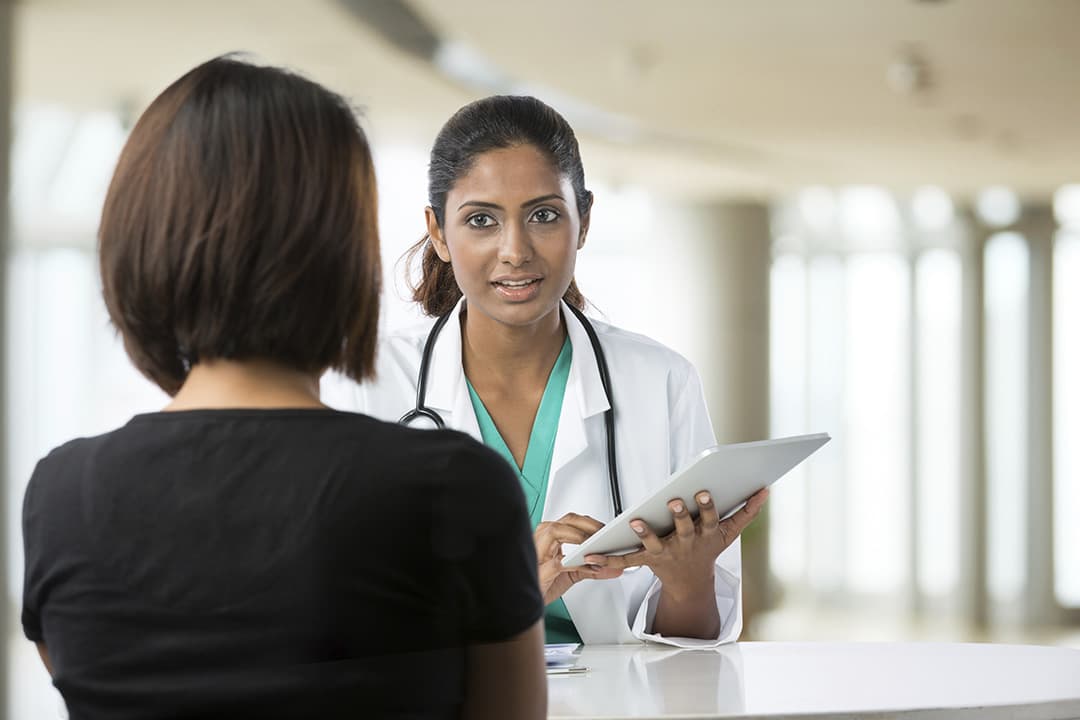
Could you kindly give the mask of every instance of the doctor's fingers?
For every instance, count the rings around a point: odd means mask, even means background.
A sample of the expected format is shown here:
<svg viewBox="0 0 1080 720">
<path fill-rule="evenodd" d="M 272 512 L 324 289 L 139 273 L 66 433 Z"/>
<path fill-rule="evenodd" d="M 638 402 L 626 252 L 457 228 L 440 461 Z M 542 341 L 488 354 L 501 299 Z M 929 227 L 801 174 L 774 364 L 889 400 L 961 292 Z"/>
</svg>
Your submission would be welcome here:
<svg viewBox="0 0 1080 720">
<path fill-rule="evenodd" d="M 668 507 L 674 520 L 675 528 L 674 532 L 676 536 L 682 539 L 687 539 L 695 536 L 695 523 L 687 507 L 681 497 L 668 502 Z"/>
<path fill-rule="evenodd" d="M 621 555 L 587 555 L 585 559 L 586 563 L 603 568 L 620 570 L 642 566 L 649 566 L 664 550 L 663 540 L 657 537 L 647 523 L 638 519 L 631 521 L 630 526 L 642 543 L 644 549 Z"/>
<path fill-rule="evenodd" d="M 575 583 L 585 579 L 611 579 L 619 577 L 622 573 L 622 569 L 603 567 L 599 567 L 586 565 L 584 566 L 569 568 L 564 568 L 563 572 L 569 573 L 572 577 Z"/>
<path fill-rule="evenodd" d="M 719 524 L 720 520 L 717 510 L 708 492 L 699 492 L 695 499 L 699 509 L 699 516 L 698 520 L 704 532 L 709 532 L 715 531 Z"/>
<path fill-rule="evenodd" d="M 573 513 L 567 513 L 557 520 L 555 523 L 566 525 L 577 528 L 591 535 L 601 529 L 605 524 L 590 516 Z"/>
<path fill-rule="evenodd" d="M 644 550 L 640 551 L 649 555 L 660 555 L 664 550 L 664 544 L 662 539 L 658 537 L 649 525 L 643 520 L 636 519 L 631 521 L 631 528 L 638 537 L 643 546 Z M 631 553 L 632 556 L 637 553 Z"/>
<path fill-rule="evenodd" d="M 549 522 L 538 525 L 534 533 L 534 541 L 538 557 L 543 559 L 552 556 L 553 548 L 557 549 L 562 543 L 578 544 L 582 543 L 593 533 L 584 531 L 576 527 L 556 522 Z"/>
<path fill-rule="evenodd" d="M 720 523 L 717 529 L 723 536 L 725 547 L 729 546 L 750 524 L 756 517 L 764 505 L 769 493 L 768 487 L 759 491 L 752 496 L 743 507 L 731 516 Z"/>
<path fill-rule="evenodd" d="M 621 574 L 622 570 L 643 566 L 648 566 L 657 555 L 647 550 L 640 550 L 622 555 L 592 555 L 586 556 L 585 561 L 589 564 L 606 571 L 617 571 Z"/>
</svg>

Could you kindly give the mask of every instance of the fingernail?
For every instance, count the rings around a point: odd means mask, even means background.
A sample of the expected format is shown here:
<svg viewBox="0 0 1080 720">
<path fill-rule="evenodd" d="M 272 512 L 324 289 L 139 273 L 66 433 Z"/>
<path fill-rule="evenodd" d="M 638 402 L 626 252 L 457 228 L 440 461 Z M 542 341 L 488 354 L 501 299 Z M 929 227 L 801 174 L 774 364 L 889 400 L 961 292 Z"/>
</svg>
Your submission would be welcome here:
<svg viewBox="0 0 1080 720">
<path fill-rule="evenodd" d="M 711 502 L 711 496 L 707 493 L 702 493 L 699 498 L 699 503 L 707 505 Z"/>
<path fill-rule="evenodd" d="M 672 505 L 672 510 L 676 513 L 680 513 L 684 511 L 684 507 L 681 502 L 677 502 Z"/>
<path fill-rule="evenodd" d="M 631 524 L 631 528 L 638 534 L 645 534 L 645 529 L 644 525 L 640 524 Z"/>
</svg>

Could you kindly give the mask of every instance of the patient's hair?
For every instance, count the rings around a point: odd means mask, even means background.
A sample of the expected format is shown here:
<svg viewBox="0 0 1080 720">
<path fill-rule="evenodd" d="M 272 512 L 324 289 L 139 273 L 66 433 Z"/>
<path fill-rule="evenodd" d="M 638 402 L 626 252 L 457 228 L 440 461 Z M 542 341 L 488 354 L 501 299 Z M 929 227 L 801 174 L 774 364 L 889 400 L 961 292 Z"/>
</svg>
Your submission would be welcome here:
<svg viewBox="0 0 1080 720">
<path fill-rule="evenodd" d="M 349 104 L 340 96 L 311 81 L 281 69 L 256 65 L 225 55 L 194 68 L 160 94 L 138 120 L 122 152 L 106 198 L 99 233 L 100 265 L 106 307 L 136 368 L 171 395 L 180 389 L 192 364 L 215 359 L 267 359 L 310 373 L 334 368 L 357 380 L 373 375 L 381 273 L 378 245 L 375 176 L 369 145 Z"/>
<path fill-rule="evenodd" d="M 442 127 L 431 150 L 428 177 L 429 204 L 440 227 L 444 226 L 446 196 L 457 181 L 471 170 L 478 156 L 488 151 L 522 145 L 530 145 L 546 155 L 557 170 L 571 181 L 579 214 L 583 219 L 589 212 L 592 204 L 592 194 L 585 186 L 584 171 L 577 140 L 572 127 L 556 110 L 532 96 L 491 96 L 470 103 L 459 109 Z M 451 264 L 439 258 L 427 234 L 406 253 L 406 265 L 410 270 L 418 255 L 421 277 L 413 287 L 413 298 L 428 315 L 443 315 L 454 307 L 462 295 L 454 276 Z M 562 298 L 583 311 L 585 300 L 573 278 Z"/>
</svg>

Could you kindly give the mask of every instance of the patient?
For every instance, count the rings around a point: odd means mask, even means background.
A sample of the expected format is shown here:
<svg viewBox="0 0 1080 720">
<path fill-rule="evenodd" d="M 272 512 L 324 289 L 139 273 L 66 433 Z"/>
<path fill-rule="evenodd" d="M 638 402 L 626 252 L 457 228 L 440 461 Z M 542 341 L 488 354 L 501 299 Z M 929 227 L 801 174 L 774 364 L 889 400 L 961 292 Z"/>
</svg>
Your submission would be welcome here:
<svg viewBox="0 0 1080 720">
<path fill-rule="evenodd" d="M 25 495 L 23 524 L 26 564 L 23 627 L 40 652 L 74 720 L 101 718 L 542 718 L 547 712 L 542 655 L 542 600 L 537 586 L 535 553 L 521 488 L 503 459 L 460 433 L 409 429 L 325 407 L 319 400 L 319 376 L 331 367 L 358 381 L 372 374 L 380 284 L 374 172 L 368 142 L 343 98 L 290 72 L 223 57 L 196 67 L 167 88 L 140 118 L 120 157 L 106 200 L 99 234 L 102 283 L 107 309 L 135 366 L 173 398 L 162 411 L 137 416 L 110 434 L 70 441 L 39 462 Z"/>
</svg>

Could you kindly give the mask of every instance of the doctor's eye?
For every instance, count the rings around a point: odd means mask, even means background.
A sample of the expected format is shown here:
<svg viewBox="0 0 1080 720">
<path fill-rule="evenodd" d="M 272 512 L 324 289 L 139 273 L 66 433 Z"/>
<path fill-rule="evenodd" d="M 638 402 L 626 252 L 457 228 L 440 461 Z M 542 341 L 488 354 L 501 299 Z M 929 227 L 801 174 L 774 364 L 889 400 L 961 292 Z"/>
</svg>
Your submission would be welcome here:
<svg viewBox="0 0 1080 720">
<path fill-rule="evenodd" d="M 555 222 L 559 217 L 559 213 L 550 208 L 538 208 L 533 214 L 531 219 L 538 223 L 545 224 Z"/>
<path fill-rule="evenodd" d="M 478 213 L 468 217 L 466 220 L 467 225 L 474 228 L 486 228 L 495 225 L 495 221 L 493 217 L 485 213 Z"/>
</svg>

